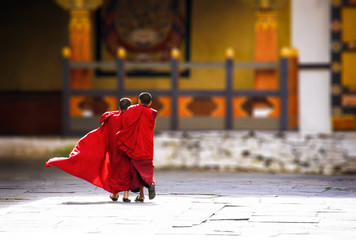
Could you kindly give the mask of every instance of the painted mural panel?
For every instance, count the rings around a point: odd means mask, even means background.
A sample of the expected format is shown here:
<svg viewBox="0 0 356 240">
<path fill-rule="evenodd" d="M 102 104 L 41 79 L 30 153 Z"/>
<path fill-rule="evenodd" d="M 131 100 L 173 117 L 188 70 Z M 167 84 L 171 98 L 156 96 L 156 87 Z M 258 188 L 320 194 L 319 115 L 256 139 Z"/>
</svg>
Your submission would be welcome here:
<svg viewBox="0 0 356 240">
<path fill-rule="evenodd" d="M 356 130 L 356 70 L 354 66 L 356 59 L 356 30 L 354 24 L 356 20 L 356 1 L 338 1 L 334 0 L 332 3 L 332 18 L 330 26 L 332 42 L 331 46 L 332 64 L 331 68 L 332 74 L 332 106 L 333 118 L 332 116 L 334 130 Z"/>
<path fill-rule="evenodd" d="M 189 6 L 188 1 L 168 0 L 164 1 L 156 0 L 149 0 L 145 1 L 135 0 L 107 0 L 98 13 L 97 18 L 97 35 L 98 33 L 96 56 L 98 60 L 112 60 L 116 57 L 117 49 L 121 47 L 125 48 L 127 52 L 126 58 L 128 62 L 165 62 L 170 60 L 171 48 L 179 48 L 183 59 L 188 61 L 189 57 Z M 141 71 L 140 75 L 149 76 L 153 71 Z M 106 71 L 102 73 L 109 75 L 114 73 Z M 136 75 L 140 73 L 136 71 Z"/>
</svg>

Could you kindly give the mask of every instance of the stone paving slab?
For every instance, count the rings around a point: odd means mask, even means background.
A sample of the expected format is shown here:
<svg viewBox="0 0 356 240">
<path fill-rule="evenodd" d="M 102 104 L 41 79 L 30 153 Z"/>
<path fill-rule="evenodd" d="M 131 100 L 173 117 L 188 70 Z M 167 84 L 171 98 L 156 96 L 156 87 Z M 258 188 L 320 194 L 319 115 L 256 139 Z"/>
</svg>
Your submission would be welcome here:
<svg viewBox="0 0 356 240">
<path fill-rule="evenodd" d="M 0 239 L 75 239 L 95 239 L 116 238 L 124 236 L 151 239 L 181 239 L 185 237 L 197 239 L 223 239 L 227 238 L 254 239 L 356 239 L 356 193 L 354 186 L 356 182 L 356 176 L 281 175 L 190 171 L 156 171 L 155 176 L 157 184 L 157 195 L 154 200 L 137 203 L 112 202 L 105 191 L 90 184 L 67 174 L 55 168 L 34 168 L 0 169 Z M 136 197 L 131 193 L 131 200 Z M 324 189 L 331 186 L 330 190 Z"/>
<path fill-rule="evenodd" d="M 289 216 L 284 214 L 276 215 L 271 208 L 272 214 L 268 215 L 258 216 L 258 209 L 265 208 L 270 208 L 270 204 L 264 203 L 263 198 L 258 198 L 263 201 L 259 202 L 254 210 L 252 203 L 248 211 L 237 211 L 238 207 L 233 207 L 225 204 L 213 203 L 206 203 L 199 204 L 199 200 L 194 197 L 178 196 L 158 196 L 155 200 L 144 203 L 125 203 L 119 202 L 115 203 L 108 201 L 106 197 L 89 196 L 52 197 L 0 209 L 0 239 L 16 239 L 20 234 L 27 235 L 27 239 L 38 238 L 47 234 L 76 235 L 87 237 L 93 235 L 102 236 L 102 234 L 111 236 L 131 234 L 142 235 L 149 237 L 180 236 L 237 236 L 271 238 L 283 239 L 283 236 L 290 235 L 294 236 L 298 235 L 307 236 L 313 235 L 317 240 L 319 235 L 331 239 L 336 239 L 340 234 L 356 237 L 356 216 L 354 212 L 349 213 L 347 208 L 340 208 L 338 214 L 339 218 L 333 218 L 336 213 L 319 215 L 317 208 L 314 213 L 315 217 L 310 217 L 309 211 L 304 215 L 300 213 L 295 215 L 291 211 Z M 339 199 L 336 203 L 342 206 L 343 199 Z M 246 202 L 245 198 L 241 196 L 241 202 Z M 280 198 L 275 204 L 278 209 Z M 323 200 L 328 204 L 329 198 Z M 236 211 L 228 211 L 232 207 Z M 306 206 L 300 202 L 300 207 Z"/>
</svg>

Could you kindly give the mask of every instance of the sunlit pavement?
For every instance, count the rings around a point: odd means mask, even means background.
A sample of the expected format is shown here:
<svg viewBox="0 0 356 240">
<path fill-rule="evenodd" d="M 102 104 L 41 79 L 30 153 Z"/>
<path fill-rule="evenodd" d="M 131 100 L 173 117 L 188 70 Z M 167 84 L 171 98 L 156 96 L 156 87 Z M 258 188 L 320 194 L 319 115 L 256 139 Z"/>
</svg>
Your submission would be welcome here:
<svg viewBox="0 0 356 240">
<path fill-rule="evenodd" d="M 185 236 L 191 239 L 217 239 L 226 238 L 251 239 L 356 239 L 356 176 L 280 175 L 274 175 L 243 173 L 230 173 L 186 171 L 157 171 L 155 175 L 157 196 L 152 200 L 146 199 L 144 203 L 122 203 L 122 193 L 118 202 L 112 202 L 105 191 L 55 168 L 31 167 L 17 168 L 0 168 L 0 239 L 61 239 L 65 238 L 90 239 L 119 238 L 123 236 L 127 238 L 164 239 L 180 239 Z M 134 200 L 136 194 L 131 193 L 130 199 Z"/>
</svg>

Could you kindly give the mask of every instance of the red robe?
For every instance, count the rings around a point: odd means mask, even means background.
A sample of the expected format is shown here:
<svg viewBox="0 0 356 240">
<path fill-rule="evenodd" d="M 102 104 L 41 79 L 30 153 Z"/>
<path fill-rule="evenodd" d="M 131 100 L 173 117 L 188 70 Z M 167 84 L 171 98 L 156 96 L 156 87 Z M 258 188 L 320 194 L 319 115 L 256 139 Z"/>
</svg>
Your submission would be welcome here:
<svg viewBox="0 0 356 240">
<path fill-rule="evenodd" d="M 55 166 L 75 176 L 85 180 L 112 193 L 117 193 L 121 191 L 130 190 L 132 177 L 130 173 L 130 166 L 129 159 L 124 152 L 118 149 L 116 143 L 116 133 L 122 128 L 122 116 L 126 115 L 118 111 L 104 113 L 99 121 L 103 123 L 100 127 L 90 132 L 85 136 L 79 140 L 72 152 L 70 154 L 69 158 L 53 158 L 46 162 L 46 167 Z"/>
<path fill-rule="evenodd" d="M 153 175 L 154 167 L 153 162 L 154 142 L 153 138 L 155 123 L 155 118 L 157 114 L 157 111 L 146 106 L 136 104 L 138 105 L 133 105 L 126 109 L 125 113 L 122 118 L 122 129 L 117 134 L 117 143 L 119 148 L 127 154 L 130 159 L 131 167 L 132 181 L 131 188 L 134 189 L 141 186 L 145 186 L 147 187 L 154 183 Z"/>
</svg>

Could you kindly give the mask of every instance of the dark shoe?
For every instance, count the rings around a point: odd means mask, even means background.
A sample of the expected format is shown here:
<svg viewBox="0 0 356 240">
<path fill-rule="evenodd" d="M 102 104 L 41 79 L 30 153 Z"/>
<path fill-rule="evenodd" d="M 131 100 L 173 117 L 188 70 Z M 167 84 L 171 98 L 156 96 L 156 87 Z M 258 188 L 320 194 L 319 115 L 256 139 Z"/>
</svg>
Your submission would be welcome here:
<svg viewBox="0 0 356 240">
<path fill-rule="evenodd" d="M 156 195 L 155 190 L 155 184 L 153 183 L 149 186 L 148 190 L 149 194 L 149 198 L 150 200 L 154 199 Z"/>
<path fill-rule="evenodd" d="M 110 196 L 110 197 L 112 200 L 113 201 L 117 201 L 118 199 L 118 197 L 114 197 L 112 193 Z"/>
<path fill-rule="evenodd" d="M 131 202 L 131 200 L 127 198 L 123 198 L 123 202 Z"/>
<path fill-rule="evenodd" d="M 144 199 L 139 198 L 139 197 L 138 195 L 135 199 L 135 202 L 144 202 Z"/>
</svg>

